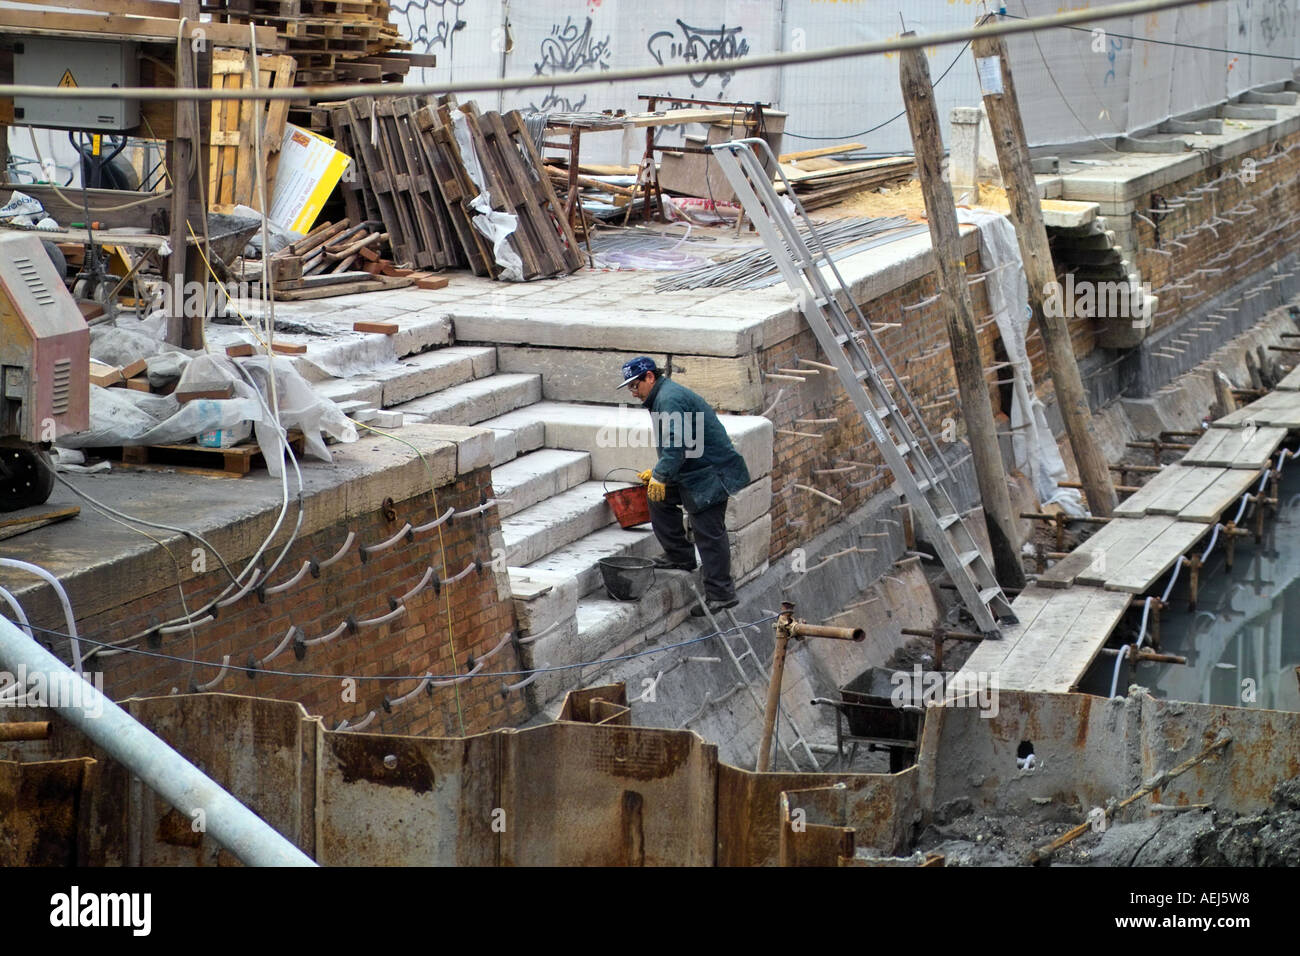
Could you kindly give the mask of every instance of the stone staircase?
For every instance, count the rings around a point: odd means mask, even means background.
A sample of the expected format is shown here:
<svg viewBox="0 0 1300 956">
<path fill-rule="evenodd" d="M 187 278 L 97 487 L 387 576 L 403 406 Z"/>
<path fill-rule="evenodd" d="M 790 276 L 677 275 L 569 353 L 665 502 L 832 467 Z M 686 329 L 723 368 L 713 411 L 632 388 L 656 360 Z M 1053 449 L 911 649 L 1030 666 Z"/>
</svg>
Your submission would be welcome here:
<svg viewBox="0 0 1300 956">
<path fill-rule="evenodd" d="M 399 357 L 398 363 L 339 377 L 315 375 L 317 391 L 339 402 L 358 402 L 401 414 L 404 423 L 426 422 L 487 428 L 493 432 L 493 486 L 497 499 L 512 593 L 523 636 L 542 635 L 530 645 L 533 665 L 556 667 L 611 655 L 662 635 L 688 619 L 699 575 L 658 571 L 653 586 L 638 603 L 613 601 L 604 593 L 598 561 L 622 555 L 652 556 L 662 552 L 648 525 L 621 529 L 604 497 L 605 491 L 628 486 L 629 470 L 639 471 L 655 463 L 648 416 L 641 408 L 542 400 L 542 375 L 524 370 L 499 371 L 496 346 L 455 344 L 449 329 L 408 338 L 412 348 L 425 348 Z M 770 533 L 772 426 L 765 417 L 724 415 L 722 421 L 755 481 L 730 502 L 726 520 L 732 541 L 733 575 L 739 584 L 766 570 Z M 600 668 L 576 668 L 540 675 L 536 683 L 539 701 L 554 702 L 567 690 L 594 679 Z M 610 360 L 611 379 L 617 374 L 618 361 Z"/>
</svg>

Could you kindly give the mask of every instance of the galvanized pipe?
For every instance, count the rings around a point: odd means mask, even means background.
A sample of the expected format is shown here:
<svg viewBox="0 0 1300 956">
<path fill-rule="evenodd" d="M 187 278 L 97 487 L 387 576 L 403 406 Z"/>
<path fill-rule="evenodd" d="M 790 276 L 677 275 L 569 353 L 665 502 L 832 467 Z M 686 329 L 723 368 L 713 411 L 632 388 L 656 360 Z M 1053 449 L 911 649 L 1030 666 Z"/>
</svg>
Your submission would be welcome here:
<svg viewBox="0 0 1300 956">
<path fill-rule="evenodd" d="M 208 834 L 248 866 L 316 866 L 310 858 L 191 763 L 87 682 L 83 681 L 81 706 L 59 706 L 56 710 L 180 812 L 192 818 L 201 809 Z M 81 680 L 73 671 L 8 621 L 0 617 L 0 664 L 14 671 L 23 666 L 28 674 L 43 673 L 51 683 L 56 680 Z"/>
</svg>

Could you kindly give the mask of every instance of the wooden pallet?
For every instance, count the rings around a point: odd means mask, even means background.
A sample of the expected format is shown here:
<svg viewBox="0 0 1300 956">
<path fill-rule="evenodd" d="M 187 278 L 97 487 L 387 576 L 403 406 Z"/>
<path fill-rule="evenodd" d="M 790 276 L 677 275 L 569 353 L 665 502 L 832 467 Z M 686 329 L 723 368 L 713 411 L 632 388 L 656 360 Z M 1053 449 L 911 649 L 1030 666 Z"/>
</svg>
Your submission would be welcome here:
<svg viewBox="0 0 1300 956">
<path fill-rule="evenodd" d="M 214 100 L 211 109 L 211 144 L 209 156 L 208 206 L 212 211 L 229 212 L 239 203 L 260 210 L 260 199 L 256 185 L 259 162 L 265 169 L 268 200 L 271 192 L 288 114 L 289 101 Z M 215 50 L 212 59 L 212 85 L 214 89 L 248 90 L 253 87 L 249 53 L 241 50 Z M 285 88 L 293 85 L 296 63 L 290 55 L 259 56 L 257 86 L 261 88 Z M 255 151 L 254 126 L 255 116 L 262 127 L 260 156 Z"/>
<path fill-rule="evenodd" d="M 178 443 L 149 446 L 133 446 L 93 449 L 95 454 L 131 466 L 152 469 L 174 469 L 189 473 L 204 473 L 228 477 L 239 477 L 266 466 L 258 444 L 248 443 L 222 449 L 210 448 L 192 443 Z M 292 430 L 289 434 L 289 443 L 295 454 L 301 455 L 304 445 L 304 438 L 301 433 Z"/>
<path fill-rule="evenodd" d="M 478 212 L 469 204 L 480 192 L 470 178 L 463 162 L 457 142 L 452 131 L 450 114 L 454 101 L 445 97 L 441 102 L 424 105 L 415 115 L 415 123 L 426 158 L 426 163 L 437 186 L 460 244 L 462 254 L 475 275 L 496 278 L 499 272 L 491 247 L 485 236 L 471 225 Z"/>
<path fill-rule="evenodd" d="M 481 113 L 470 103 L 460 108 L 467 118 L 475 151 L 486 178 L 493 207 L 517 215 L 518 225 L 510 240 L 523 262 L 525 279 L 571 273 L 582 267 L 577 241 L 547 176 L 543 174 L 543 165 L 517 111 L 508 114 L 510 123 L 498 113 Z"/>
</svg>

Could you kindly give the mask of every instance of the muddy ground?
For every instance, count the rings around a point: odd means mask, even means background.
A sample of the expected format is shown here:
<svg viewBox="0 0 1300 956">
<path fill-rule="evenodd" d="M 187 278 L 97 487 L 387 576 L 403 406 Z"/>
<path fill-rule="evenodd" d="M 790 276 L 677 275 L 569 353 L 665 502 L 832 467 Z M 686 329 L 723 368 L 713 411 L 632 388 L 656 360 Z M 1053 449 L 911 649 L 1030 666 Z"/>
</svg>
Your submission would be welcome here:
<svg viewBox="0 0 1300 956">
<path fill-rule="evenodd" d="M 1240 815 L 1207 809 L 1149 813 L 1147 800 L 1139 803 L 1129 822 L 1112 823 L 1102 832 L 1089 831 L 1053 855 L 1051 866 L 1300 866 L 1300 776 L 1280 784 L 1273 792 L 1271 806 L 1256 815 Z M 971 813 L 969 805 L 960 800 L 941 808 L 933 825 L 926 827 L 912 849 L 943 854 L 947 866 L 1026 866 L 1031 850 L 1047 844 L 1084 820 L 1084 808 L 1052 804 L 1037 806 L 1030 813 L 994 816 Z"/>
</svg>

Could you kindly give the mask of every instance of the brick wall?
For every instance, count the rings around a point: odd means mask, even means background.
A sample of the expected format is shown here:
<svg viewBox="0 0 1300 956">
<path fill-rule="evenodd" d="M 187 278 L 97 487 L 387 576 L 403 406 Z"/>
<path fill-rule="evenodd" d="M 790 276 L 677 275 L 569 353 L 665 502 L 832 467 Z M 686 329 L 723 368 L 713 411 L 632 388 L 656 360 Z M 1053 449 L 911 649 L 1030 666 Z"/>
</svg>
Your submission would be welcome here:
<svg viewBox="0 0 1300 956">
<path fill-rule="evenodd" d="M 767 402 L 773 402 L 779 387 L 785 394 L 769 414 L 774 424 L 772 534 L 769 559 L 775 559 L 804 543 L 891 485 L 893 480 L 874 444 L 867 437 L 864 421 L 832 372 L 824 370 L 799 384 L 778 379 L 767 382 Z M 938 294 L 937 278 L 929 273 L 861 306 L 865 318 L 878 330 L 877 337 L 921 412 L 937 441 L 949 421 L 948 435 L 965 436 L 942 301 L 909 312 L 902 309 Z M 800 358 L 826 363 L 811 330 L 806 330 L 760 353 L 760 368 L 766 373 L 811 366 L 798 364 Z M 991 319 L 983 282 L 970 289 L 984 364 L 987 368 L 997 364 L 998 331 Z M 1028 342 L 1040 395 L 1052 392 L 1037 333 Z M 794 487 L 795 483 L 813 487 L 842 501 L 842 507 Z M 965 256 L 968 273 L 982 272 L 978 253 Z M 997 414 L 1001 396 L 995 386 L 989 393 Z M 995 369 L 986 376 L 990 384 L 1007 374 Z M 852 462 L 874 467 L 844 471 Z M 790 433 L 821 434 L 819 439 Z"/>
<path fill-rule="evenodd" d="M 1140 273 L 1160 300 L 1151 330 L 1153 334 L 1176 324 L 1179 318 L 1217 293 L 1292 253 L 1300 224 L 1286 222 L 1300 213 L 1300 149 L 1287 149 L 1300 142 L 1298 133 L 1161 187 L 1140 197 L 1134 222 Z M 1173 206 L 1162 214 L 1152 212 L 1163 200 Z"/>
<path fill-rule="evenodd" d="M 485 568 L 436 592 L 431 585 L 407 602 L 406 614 L 389 623 L 368 626 L 308 649 L 300 662 L 291 645 L 265 665 L 268 670 L 290 672 L 290 676 L 232 670 L 211 690 L 298 701 L 332 728 L 345 718 L 356 724 L 372 709 L 378 713 L 367 729 L 383 733 L 446 735 L 461 734 L 458 707 L 468 734 L 518 724 L 527 714 L 523 690 L 502 694 L 502 685 L 521 678 L 488 676 L 420 694 L 385 713 L 382 699 L 399 697 L 418 685 L 416 681 L 357 680 L 354 700 L 345 700 L 343 680 L 299 677 L 303 673 L 365 676 L 466 673 L 468 657 L 486 654 L 515 626 L 511 601 L 499 599 L 497 578 L 491 567 L 493 534 L 499 543 L 499 519 L 494 510 L 452 521 L 409 542 L 402 541 L 362 562 L 357 545 L 382 543 L 404 526 L 428 523 L 451 506 L 470 510 L 491 492 L 490 468 L 482 467 L 437 490 L 437 508 L 430 493 L 396 502 L 392 521 L 380 509 L 334 524 L 297 540 L 271 578 L 271 587 L 290 579 L 308 559 L 325 560 L 337 552 L 351 529 L 357 540 L 342 559 L 263 603 L 254 591 L 221 612 L 214 622 L 161 637 L 161 643 L 141 642 L 139 648 L 170 656 L 216 662 L 229 654 L 232 668 L 271 654 L 292 624 L 309 640 L 325 635 L 350 616 L 362 621 L 389 613 L 389 600 L 408 592 L 432 565 L 447 579 L 480 557 Z M 185 692 L 216 677 L 217 670 L 129 652 L 91 658 L 85 669 L 104 672 L 104 691 L 114 699 Z M 142 631 L 182 613 L 175 579 L 162 578 L 144 596 L 77 621 L 79 632 L 96 640 L 112 640 Z M 189 608 L 201 606 L 221 591 L 228 578 L 211 568 L 218 562 L 208 554 L 209 570 L 184 586 Z M 482 673 L 521 669 L 510 643 L 484 664 Z M 252 553 L 223 555 L 233 568 L 240 569 Z M 33 623 L 62 629 L 62 620 L 40 620 Z M 284 538 L 280 536 L 265 561 L 272 560 Z"/>
</svg>

